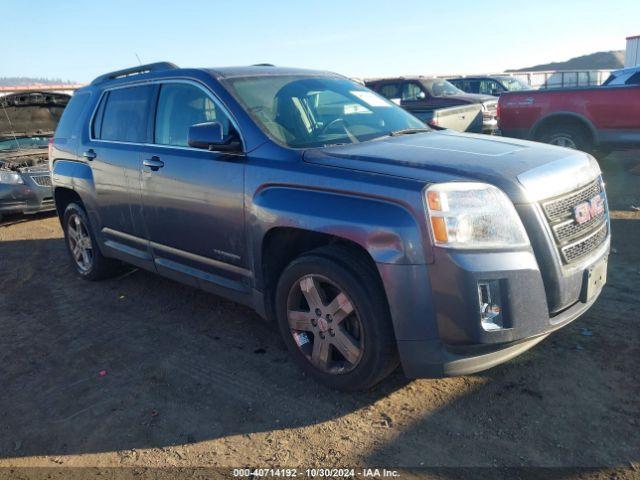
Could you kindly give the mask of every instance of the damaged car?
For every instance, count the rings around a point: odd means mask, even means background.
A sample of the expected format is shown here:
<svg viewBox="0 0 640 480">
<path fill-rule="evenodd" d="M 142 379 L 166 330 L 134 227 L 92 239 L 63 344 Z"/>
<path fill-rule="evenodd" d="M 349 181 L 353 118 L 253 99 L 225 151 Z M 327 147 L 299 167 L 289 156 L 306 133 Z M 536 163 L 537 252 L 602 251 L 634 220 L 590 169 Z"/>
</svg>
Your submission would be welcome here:
<svg viewBox="0 0 640 480">
<path fill-rule="evenodd" d="M 69 101 L 71 95 L 60 93 L 32 91 L 10 94 L 0 98 L 0 219 L 8 214 L 33 213 L 55 209 L 51 186 L 51 179 L 48 161 L 48 146 L 64 109 Z"/>
</svg>

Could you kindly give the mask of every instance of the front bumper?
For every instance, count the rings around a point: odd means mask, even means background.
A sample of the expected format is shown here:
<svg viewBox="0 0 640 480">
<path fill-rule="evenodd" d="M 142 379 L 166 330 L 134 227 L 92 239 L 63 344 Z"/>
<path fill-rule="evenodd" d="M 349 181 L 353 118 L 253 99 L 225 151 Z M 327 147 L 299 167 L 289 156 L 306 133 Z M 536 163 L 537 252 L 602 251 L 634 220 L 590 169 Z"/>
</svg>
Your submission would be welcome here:
<svg viewBox="0 0 640 480">
<path fill-rule="evenodd" d="M 43 186 L 36 183 L 33 178 L 35 176 L 45 176 L 41 173 L 37 175 L 22 174 L 24 184 L 0 184 L 0 215 L 10 214 L 33 213 L 55 209 L 52 190 L 51 186 L 47 185 Z"/>
<path fill-rule="evenodd" d="M 496 118 L 494 117 L 483 117 L 482 128 L 482 133 L 487 134 L 495 134 L 495 133 L 498 129 L 498 123 Z"/>
<path fill-rule="evenodd" d="M 409 342 L 404 342 L 400 345 L 402 365 L 406 376 L 410 378 L 433 378 L 473 374 L 493 367 L 510 360 L 525 352 L 545 339 L 554 331 L 563 327 L 579 317 L 589 309 L 597 299 L 600 292 L 590 302 L 586 303 L 580 302 L 552 319 L 556 323 L 543 333 L 515 341 L 493 345 L 482 344 L 458 346 L 447 345 L 438 340 L 429 340 Z"/>
<path fill-rule="evenodd" d="M 578 301 L 558 314 L 550 315 L 543 279 L 533 251 L 505 252 L 456 252 L 437 249 L 434 265 L 378 265 L 388 297 L 400 357 L 404 372 L 409 378 L 436 377 L 468 374 L 487 369 L 511 359 L 537 344 L 554 331 L 568 324 L 587 311 L 599 295 L 600 291 L 587 302 Z M 480 320 L 477 283 L 481 280 L 499 280 L 502 293 L 504 329 L 485 331 Z M 584 266 L 585 270 L 608 256 L 608 250 L 593 258 Z"/>
</svg>

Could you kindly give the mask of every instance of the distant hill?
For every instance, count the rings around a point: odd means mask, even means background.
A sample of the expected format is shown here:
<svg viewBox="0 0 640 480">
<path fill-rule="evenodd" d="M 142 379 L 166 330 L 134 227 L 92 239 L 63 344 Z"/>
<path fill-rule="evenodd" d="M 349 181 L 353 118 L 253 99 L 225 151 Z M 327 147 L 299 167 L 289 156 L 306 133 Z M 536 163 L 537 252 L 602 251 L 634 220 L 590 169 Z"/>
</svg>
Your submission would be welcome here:
<svg viewBox="0 0 640 480">
<path fill-rule="evenodd" d="M 58 79 L 41 78 L 27 77 L 0 77 L 0 87 L 11 86 L 42 85 L 52 85 L 71 84 L 76 83 L 70 81 Z"/>
<path fill-rule="evenodd" d="M 624 67 L 625 53 L 624 49 L 615 51 L 598 52 L 573 58 L 563 62 L 555 62 L 528 67 L 524 68 L 507 70 L 507 72 L 530 71 L 544 71 L 551 70 L 555 71 L 570 70 L 587 70 L 610 69 L 618 69 Z"/>
</svg>

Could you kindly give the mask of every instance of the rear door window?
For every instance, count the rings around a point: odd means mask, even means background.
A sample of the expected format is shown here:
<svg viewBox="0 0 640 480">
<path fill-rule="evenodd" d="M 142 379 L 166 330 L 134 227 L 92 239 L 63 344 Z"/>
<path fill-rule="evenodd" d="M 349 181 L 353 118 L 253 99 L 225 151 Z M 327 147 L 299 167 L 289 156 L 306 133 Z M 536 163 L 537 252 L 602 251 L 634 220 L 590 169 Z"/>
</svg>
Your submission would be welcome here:
<svg viewBox="0 0 640 480">
<path fill-rule="evenodd" d="M 93 133 L 95 138 L 108 141 L 117 141 L 135 143 L 145 143 L 147 139 L 148 113 L 154 89 L 155 87 L 148 85 L 115 89 L 108 92 L 103 100 L 104 105 L 100 106 L 94 120 Z"/>
<path fill-rule="evenodd" d="M 380 94 L 388 99 L 392 100 L 394 99 L 399 100 L 401 97 L 402 91 L 401 93 L 402 83 L 386 83 L 379 87 L 378 91 Z"/>
<path fill-rule="evenodd" d="M 478 80 L 470 80 L 468 84 L 468 89 L 464 91 L 471 93 L 479 93 L 480 89 L 480 81 Z"/>
</svg>

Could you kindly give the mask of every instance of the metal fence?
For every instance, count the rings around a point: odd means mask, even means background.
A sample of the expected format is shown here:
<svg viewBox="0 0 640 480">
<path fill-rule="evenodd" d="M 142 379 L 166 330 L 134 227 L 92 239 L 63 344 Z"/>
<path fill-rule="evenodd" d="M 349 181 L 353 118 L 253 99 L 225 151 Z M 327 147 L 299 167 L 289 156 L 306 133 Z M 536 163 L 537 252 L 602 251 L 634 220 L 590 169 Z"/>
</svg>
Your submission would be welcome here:
<svg viewBox="0 0 640 480">
<path fill-rule="evenodd" d="M 609 77 L 611 70 L 576 70 L 574 71 L 550 71 L 514 72 L 508 74 L 526 82 L 534 88 L 566 88 L 596 86 L 600 85 Z"/>
<path fill-rule="evenodd" d="M 604 69 L 599 70 L 583 70 L 561 71 L 528 71 L 491 73 L 487 74 L 437 75 L 437 77 L 445 78 L 468 77 L 481 77 L 510 76 L 520 79 L 535 89 L 554 88 L 567 88 L 597 86 L 601 85 L 609 76 L 612 70 Z"/>
</svg>

